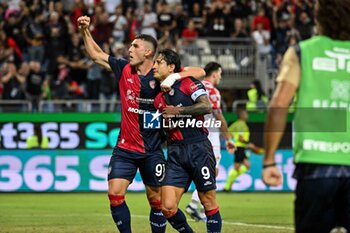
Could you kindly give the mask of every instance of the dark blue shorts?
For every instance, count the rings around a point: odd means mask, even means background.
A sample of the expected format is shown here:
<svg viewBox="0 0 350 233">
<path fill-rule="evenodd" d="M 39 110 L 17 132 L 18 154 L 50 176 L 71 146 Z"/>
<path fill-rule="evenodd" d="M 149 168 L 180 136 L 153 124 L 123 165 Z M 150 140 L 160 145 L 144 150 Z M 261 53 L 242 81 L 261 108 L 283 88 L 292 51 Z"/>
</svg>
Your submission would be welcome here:
<svg viewBox="0 0 350 233">
<path fill-rule="evenodd" d="M 211 143 L 207 138 L 202 141 L 188 144 L 173 144 L 168 146 L 168 159 L 166 165 L 166 169 L 164 181 L 162 182 L 162 186 L 166 185 L 184 188 L 186 192 L 192 181 L 194 182 L 198 191 L 203 192 L 216 189 L 216 180 L 215 178 L 216 174 L 215 170 L 216 162 Z"/>
<path fill-rule="evenodd" d="M 108 169 L 108 180 L 116 178 L 121 178 L 126 179 L 132 182 L 135 176 L 138 168 L 139 169 L 144 184 L 148 186 L 160 186 L 163 179 L 164 179 L 165 163 L 165 158 L 162 150 L 156 151 L 150 154 L 141 154 L 129 151 L 124 150 L 116 147 L 113 151 L 110 161 Z"/>
<path fill-rule="evenodd" d="M 350 231 L 350 178 L 320 178 L 318 179 L 299 179 L 297 185 L 295 192 L 296 196 L 294 212 L 296 233 L 329 233 L 334 227 L 339 226 L 345 227 L 349 233 Z"/>
</svg>

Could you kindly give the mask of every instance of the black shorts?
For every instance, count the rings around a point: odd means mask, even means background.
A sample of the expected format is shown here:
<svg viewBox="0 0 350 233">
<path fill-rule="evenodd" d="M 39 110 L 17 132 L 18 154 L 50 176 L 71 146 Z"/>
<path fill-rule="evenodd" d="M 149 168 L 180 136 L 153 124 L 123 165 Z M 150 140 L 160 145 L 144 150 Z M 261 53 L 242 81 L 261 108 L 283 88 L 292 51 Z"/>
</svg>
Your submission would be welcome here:
<svg viewBox="0 0 350 233">
<path fill-rule="evenodd" d="M 156 187 L 161 186 L 161 183 L 164 177 L 165 165 L 165 159 L 162 149 L 149 154 L 142 154 L 124 150 L 116 147 L 113 151 L 112 157 L 111 157 L 108 169 L 108 180 L 116 178 L 121 178 L 129 180 L 131 184 L 136 174 L 138 168 L 139 169 L 144 184 L 148 186 L 154 186 Z"/>
<path fill-rule="evenodd" d="M 166 166 L 165 178 L 161 185 L 166 185 L 184 188 L 187 191 L 192 181 L 194 182 L 198 191 L 203 192 L 216 189 L 216 170 L 215 172 L 216 161 L 210 141 L 206 138 L 204 141 L 187 144 L 173 144 L 168 146 L 168 158 Z"/>
<path fill-rule="evenodd" d="M 236 149 L 235 154 L 234 162 L 237 163 L 242 163 L 244 159 L 248 159 L 247 158 L 245 151 L 245 148 L 243 147 L 237 147 L 237 151 Z"/>
<path fill-rule="evenodd" d="M 350 178 L 320 178 L 316 179 L 298 179 L 297 186 L 295 191 L 296 195 L 294 212 L 296 233 L 329 233 L 334 227 L 339 226 L 345 227 L 349 233 L 350 231 Z"/>
</svg>

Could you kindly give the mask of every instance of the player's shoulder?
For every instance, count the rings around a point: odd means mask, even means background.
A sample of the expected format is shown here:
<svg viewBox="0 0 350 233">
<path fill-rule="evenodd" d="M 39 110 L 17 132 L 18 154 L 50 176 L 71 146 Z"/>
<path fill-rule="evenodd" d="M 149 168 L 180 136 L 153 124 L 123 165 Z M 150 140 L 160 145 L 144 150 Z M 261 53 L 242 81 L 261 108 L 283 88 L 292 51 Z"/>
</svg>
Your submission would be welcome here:
<svg viewBox="0 0 350 233">
<path fill-rule="evenodd" d="M 214 86 L 210 81 L 204 80 L 202 82 L 205 86 L 206 87 L 210 88 L 214 88 Z"/>
<path fill-rule="evenodd" d="M 180 79 L 178 80 L 182 83 L 186 83 L 186 84 L 195 82 L 198 80 L 196 79 L 195 78 L 191 76 L 186 76 L 188 77 L 183 77 Z"/>
<path fill-rule="evenodd" d="M 189 77 L 182 78 L 181 81 L 180 85 L 180 89 L 186 92 L 192 93 L 193 92 L 198 90 L 199 89 L 205 89 L 205 88 L 202 82 L 194 78 L 189 76 Z"/>
<path fill-rule="evenodd" d="M 117 58 L 110 55 L 109 54 L 108 61 L 111 66 L 120 66 L 124 68 L 128 67 L 131 68 L 129 61 L 123 58 Z"/>
</svg>

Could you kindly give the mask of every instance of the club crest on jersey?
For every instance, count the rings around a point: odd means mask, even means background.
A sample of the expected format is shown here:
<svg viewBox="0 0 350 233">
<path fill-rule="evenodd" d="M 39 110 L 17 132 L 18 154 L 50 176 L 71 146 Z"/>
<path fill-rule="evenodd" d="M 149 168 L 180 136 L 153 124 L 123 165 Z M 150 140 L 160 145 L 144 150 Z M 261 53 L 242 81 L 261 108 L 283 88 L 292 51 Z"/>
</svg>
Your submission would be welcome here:
<svg viewBox="0 0 350 233">
<path fill-rule="evenodd" d="M 126 95 L 127 102 L 128 101 L 132 102 L 130 103 L 135 103 L 136 94 L 135 94 L 133 90 L 129 89 L 128 88 Z"/>
<path fill-rule="evenodd" d="M 153 89 L 155 89 L 156 84 L 155 80 L 151 80 L 150 82 L 149 80 L 149 86 Z"/>
<path fill-rule="evenodd" d="M 173 87 L 169 92 L 169 95 L 172 96 L 173 96 L 175 91 L 174 91 Z"/>
</svg>

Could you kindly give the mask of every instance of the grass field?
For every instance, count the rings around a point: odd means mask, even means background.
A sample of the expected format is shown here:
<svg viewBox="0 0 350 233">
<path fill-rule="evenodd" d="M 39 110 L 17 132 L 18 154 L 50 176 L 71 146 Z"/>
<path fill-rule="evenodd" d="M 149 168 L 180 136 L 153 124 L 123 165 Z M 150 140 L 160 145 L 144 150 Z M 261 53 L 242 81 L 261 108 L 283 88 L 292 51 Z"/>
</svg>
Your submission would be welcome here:
<svg viewBox="0 0 350 233">
<path fill-rule="evenodd" d="M 52 232 L 58 233 L 107 232 L 116 232 L 115 227 L 109 212 L 109 205 L 106 193 L 93 193 L 29 194 L 2 193 L 0 196 L 0 232 L 7 232 L 11 233 L 20 232 L 36 233 L 43 232 L 47 233 Z M 221 215 L 223 219 L 223 228 L 222 232 L 257 233 L 293 233 L 293 194 L 289 193 L 231 193 L 227 194 L 219 193 L 218 197 Z M 134 233 L 150 233 L 150 228 L 148 220 L 149 207 L 144 193 L 128 193 L 126 200 L 132 215 L 132 227 Z M 190 224 L 197 233 L 202 233 L 206 232 L 205 223 L 200 222 L 196 222 L 189 220 Z M 190 199 L 190 194 L 185 194 L 180 204 L 182 211 Z M 166 232 L 175 232 L 169 224 Z"/>
</svg>

